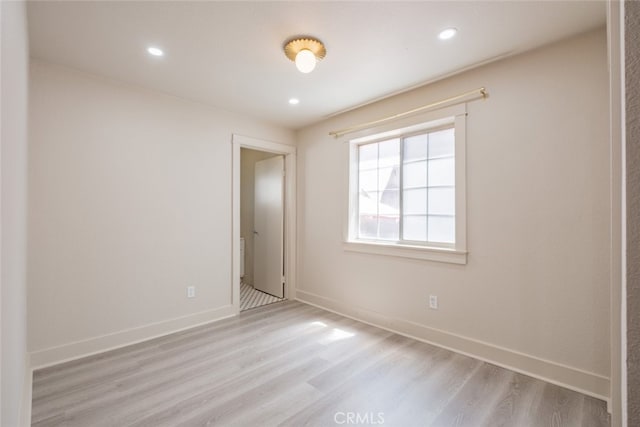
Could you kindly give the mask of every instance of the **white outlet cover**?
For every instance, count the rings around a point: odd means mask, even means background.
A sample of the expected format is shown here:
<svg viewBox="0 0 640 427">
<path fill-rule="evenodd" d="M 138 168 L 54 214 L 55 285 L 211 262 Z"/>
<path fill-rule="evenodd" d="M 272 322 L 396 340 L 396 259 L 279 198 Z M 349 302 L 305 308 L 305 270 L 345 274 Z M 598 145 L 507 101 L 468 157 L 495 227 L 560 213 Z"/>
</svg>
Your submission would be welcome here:
<svg viewBox="0 0 640 427">
<path fill-rule="evenodd" d="M 430 295 L 429 298 L 429 307 L 432 309 L 438 309 L 438 297 L 434 295 Z"/>
<path fill-rule="evenodd" d="M 187 297 L 190 298 L 194 298 L 195 296 L 195 287 L 193 286 L 188 286 L 187 289 Z"/>
</svg>

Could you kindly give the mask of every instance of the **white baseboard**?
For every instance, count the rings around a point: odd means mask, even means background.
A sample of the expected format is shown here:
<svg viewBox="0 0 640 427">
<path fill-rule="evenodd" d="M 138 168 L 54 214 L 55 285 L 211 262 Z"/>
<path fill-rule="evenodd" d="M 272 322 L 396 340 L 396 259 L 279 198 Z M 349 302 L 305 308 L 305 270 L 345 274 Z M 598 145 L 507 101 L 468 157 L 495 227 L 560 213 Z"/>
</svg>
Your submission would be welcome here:
<svg viewBox="0 0 640 427">
<path fill-rule="evenodd" d="M 403 319 L 395 318 L 373 311 L 298 289 L 297 294 L 297 300 L 395 333 L 425 342 L 496 365 L 576 391 L 603 400 L 609 405 L 610 382 L 609 378 L 593 373 L 529 355 L 485 342 L 429 327 L 418 323 Z"/>
<path fill-rule="evenodd" d="M 184 330 L 232 316 L 236 314 L 233 305 L 228 305 L 222 307 L 142 326 L 66 344 L 37 351 L 31 353 L 31 365 L 34 370 L 85 357 L 159 337 Z"/>
</svg>

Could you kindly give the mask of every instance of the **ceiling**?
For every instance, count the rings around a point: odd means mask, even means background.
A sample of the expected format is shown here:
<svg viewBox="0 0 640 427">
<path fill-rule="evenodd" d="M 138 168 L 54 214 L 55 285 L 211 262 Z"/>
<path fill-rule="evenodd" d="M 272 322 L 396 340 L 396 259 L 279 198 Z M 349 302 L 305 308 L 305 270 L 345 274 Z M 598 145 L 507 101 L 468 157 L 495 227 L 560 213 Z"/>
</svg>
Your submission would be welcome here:
<svg viewBox="0 0 640 427">
<path fill-rule="evenodd" d="M 318 2 L 241 2 L 91 1 L 83 2 L 33 1 L 28 4 L 29 37 L 32 56 L 237 112 L 295 129 L 320 120 L 328 116 L 416 86 L 468 67 L 540 46 L 605 24 L 605 3 L 601 1 L 528 1 Z M 284 41 L 297 34 L 320 38 L 326 45 L 327 55 L 311 74 L 301 74 L 285 56 L 282 49 Z M 437 39 L 439 30 L 455 26 L 459 31 L 455 38 L 445 41 Z M 162 47 L 166 56 L 159 58 L 149 56 L 145 49 L 151 45 Z M 287 102 L 293 96 L 301 101 L 294 107 Z"/>
</svg>

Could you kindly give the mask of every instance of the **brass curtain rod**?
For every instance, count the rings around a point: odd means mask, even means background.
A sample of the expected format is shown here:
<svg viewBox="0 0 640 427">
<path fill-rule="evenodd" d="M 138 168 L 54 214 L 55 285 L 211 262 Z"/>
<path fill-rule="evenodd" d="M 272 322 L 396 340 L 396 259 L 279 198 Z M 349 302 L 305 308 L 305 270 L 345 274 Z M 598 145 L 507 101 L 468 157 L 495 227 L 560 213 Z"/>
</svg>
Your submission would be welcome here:
<svg viewBox="0 0 640 427">
<path fill-rule="evenodd" d="M 483 87 L 477 89 L 452 97 L 426 105 L 404 112 L 387 117 L 365 123 L 336 131 L 329 132 L 329 135 L 337 138 L 346 134 L 354 132 L 387 122 L 415 114 L 420 112 L 424 112 L 446 106 L 455 105 L 464 102 L 470 101 L 481 98 L 484 99 L 488 96 L 487 90 Z"/>
</svg>

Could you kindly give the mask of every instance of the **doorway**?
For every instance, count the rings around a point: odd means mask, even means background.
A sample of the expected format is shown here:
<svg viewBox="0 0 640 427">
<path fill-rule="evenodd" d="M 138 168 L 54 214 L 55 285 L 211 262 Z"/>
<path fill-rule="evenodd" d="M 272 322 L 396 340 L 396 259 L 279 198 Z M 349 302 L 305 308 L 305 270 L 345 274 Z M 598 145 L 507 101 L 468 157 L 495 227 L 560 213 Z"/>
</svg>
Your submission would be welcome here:
<svg viewBox="0 0 640 427">
<path fill-rule="evenodd" d="M 232 173 L 233 177 L 232 278 L 232 303 L 236 313 L 263 305 L 294 298 L 295 238 L 295 147 L 242 136 L 233 135 L 233 158 Z"/>
<path fill-rule="evenodd" d="M 240 270 L 241 274 L 240 311 L 242 311 L 284 300 L 284 180 L 285 172 L 283 155 L 241 147 L 240 210 L 240 235 L 241 243 Z"/>
</svg>

